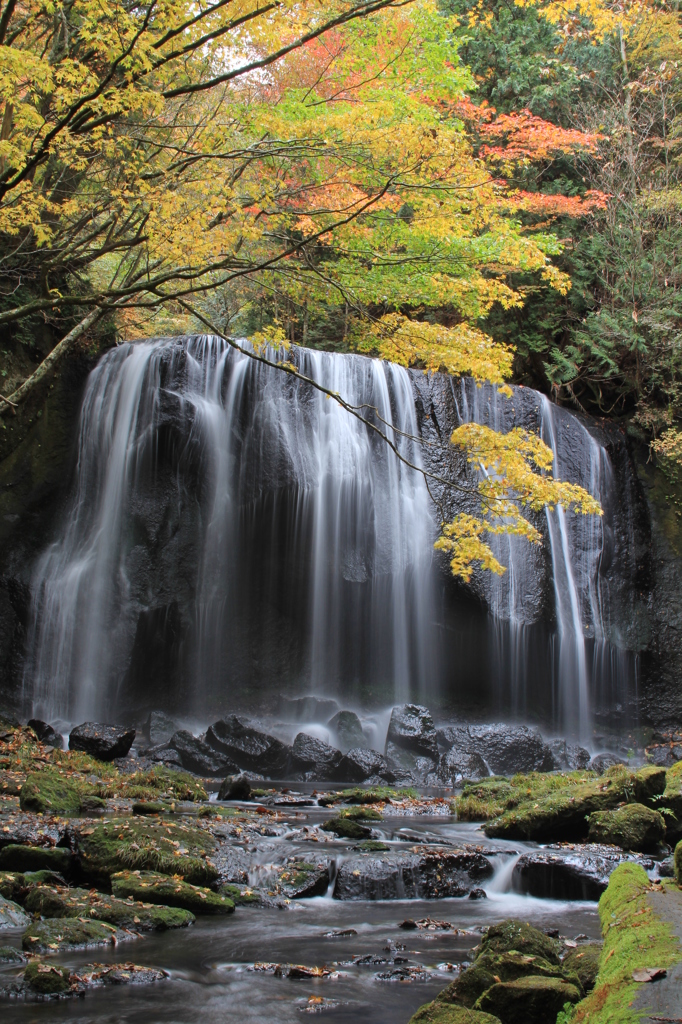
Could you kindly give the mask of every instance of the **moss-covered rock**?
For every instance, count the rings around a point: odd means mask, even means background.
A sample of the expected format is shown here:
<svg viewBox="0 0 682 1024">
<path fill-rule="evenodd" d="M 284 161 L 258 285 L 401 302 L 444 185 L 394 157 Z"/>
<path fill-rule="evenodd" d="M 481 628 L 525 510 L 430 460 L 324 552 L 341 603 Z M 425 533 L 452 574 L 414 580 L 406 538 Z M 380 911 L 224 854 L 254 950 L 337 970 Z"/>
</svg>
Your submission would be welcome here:
<svg viewBox="0 0 682 1024">
<path fill-rule="evenodd" d="M 516 919 L 508 919 L 490 927 L 483 938 L 480 948 L 481 954 L 496 954 L 514 952 L 533 957 L 538 957 L 557 967 L 560 963 L 561 944 L 529 924 Z"/>
<path fill-rule="evenodd" d="M 561 785 L 568 778 L 557 774 L 542 788 L 539 783 L 535 791 L 529 786 L 529 795 L 522 792 L 520 801 L 484 826 L 486 835 L 497 838 L 534 840 L 539 842 L 580 841 L 587 835 L 589 815 L 599 811 L 611 810 L 626 802 L 650 803 L 654 801 L 665 787 L 665 771 L 654 766 L 648 766 L 633 773 L 626 766 L 617 765 L 609 769 L 603 776 L 580 781 L 578 773 L 571 773 L 570 784 Z"/>
<path fill-rule="evenodd" d="M 0 964 L 4 965 L 25 963 L 28 958 L 25 953 L 13 946 L 0 946 Z"/>
<path fill-rule="evenodd" d="M 456 1003 L 468 1007 L 473 1007 L 486 990 L 497 983 L 513 981 L 526 976 L 553 978 L 568 980 L 583 992 L 577 975 L 573 974 L 567 979 L 564 966 L 549 962 L 544 957 L 515 952 L 483 953 L 479 958 L 437 997 L 440 1001 Z"/>
<path fill-rule="evenodd" d="M 34 923 L 27 929 L 22 938 L 22 947 L 29 952 L 40 954 L 49 954 L 64 950 L 86 948 L 113 944 L 117 938 L 117 929 L 109 924 L 96 921 L 84 921 L 61 918 L 59 919 L 47 919 Z"/>
<path fill-rule="evenodd" d="M 231 883 L 223 883 L 218 890 L 220 894 L 225 896 L 236 905 L 253 906 L 258 905 L 261 901 L 261 894 L 247 886 L 241 886 Z"/>
<path fill-rule="evenodd" d="M 578 978 L 584 993 L 590 992 L 594 987 L 598 973 L 602 948 L 602 943 L 592 943 L 571 951 L 562 962 L 563 971 L 567 974 L 575 974 Z"/>
<path fill-rule="evenodd" d="M 150 901 L 143 902 L 117 898 L 85 889 L 73 889 L 41 886 L 31 890 L 25 901 L 25 907 L 29 912 L 47 918 L 69 918 L 105 922 L 114 926 L 139 931 L 163 930 L 186 927 L 194 922 L 194 916 L 189 910 L 167 905 L 156 905 Z"/>
<path fill-rule="evenodd" d="M 48 813 L 68 816 L 80 814 L 83 793 L 80 788 L 65 775 L 56 770 L 46 770 L 29 774 L 21 790 L 20 799 L 21 810 L 39 813 Z"/>
<path fill-rule="evenodd" d="M 678 885 L 682 886 L 682 840 L 676 844 L 674 855 L 674 871 L 676 880 Z"/>
<path fill-rule="evenodd" d="M 356 848 L 357 849 L 362 852 L 381 852 L 388 851 L 391 847 L 386 843 L 379 840 L 370 839 L 360 842 Z"/>
<path fill-rule="evenodd" d="M 368 806 L 358 805 L 348 809 L 340 810 L 338 816 L 342 818 L 361 821 L 383 821 L 383 815 L 376 809 Z"/>
<path fill-rule="evenodd" d="M 10 844 L 0 850 L 0 869 L 4 872 L 35 872 L 45 870 L 55 872 L 61 875 L 68 875 L 72 869 L 73 858 L 69 850 L 58 847 L 34 847 L 15 844 Z"/>
<path fill-rule="evenodd" d="M 221 915 L 233 913 L 235 904 L 226 894 L 218 894 L 207 888 L 195 886 L 176 878 L 154 872 L 126 871 L 115 874 L 111 878 L 112 893 L 117 897 L 124 899 L 129 897 L 145 903 L 161 904 L 171 907 L 177 907 L 190 911 L 196 915 Z"/>
<path fill-rule="evenodd" d="M 366 804 L 382 803 L 389 804 L 394 801 L 417 798 L 417 791 L 410 788 L 396 789 L 386 786 L 371 786 L 373 787 L 349 789 L 334 793 L 326 794 L 318 799 L 319 805 L 324 807 L 334 805 L 338 803 L 355 804 L 361 805 Z"/>
<path fill-rule="evenodd" d="M 330 880 L 328 865 L 324 863 L 314 864 L 296 859 L 291 859 L 284 865 L 278 869 L 277 880 L 274 886 L 274 891 L 290 899 L 303 899 L 326 894 Z"/>
<path fill-rule="evenodd" d="M 37 960 L 28 965 L 23 974 L 24 981 L 34 993 L 45 995 L 52 995 L 69 992 L 70 986 L 70 972 L 68 968 L 56 965 L 42 963 Z"/>
<path fill-rule="evenodd" d="M 169 810 L 169 806 L 157 801 L 135 801 L 132 805 L 132 814 L 140 816 L 157 816 L 165 811 Z"/>
<path fill-rule="evenodd" d="M 23 873 L 17 872 L 0 871 L 0 894 L 4 899 L 19 903 L 22 903 L 26 892 L 26 886 Z"/>
<path fill-rule="evenodd" d="M 660 805 L 673 813 L 666 819 L 667 831 L 666 839 L 669 843 L 673 844 L 682 838 L 682 760 L 667 770 L 666 777 L 666 786 L 663 794 L 660 799 Z"/>
<path fill-rule="evenodd" d="M 371 829 L 357 821 L 347 817 L 335 816 L 322 824 L 321 828 L 332 833 L 341 838 L 358 839 L 367 838 L 371 836 Z"/>
<path fill-rule="evenodd" d="M 158 765 L 148 772 L 138 772 L 128 775 L 114 777 L 98 788 L 99 795 L 109 797 L 120 797 L 140 801 L 152 802 L 161 800 L 176 801 L 203 802 L 208 800 L 208 795 L 201 781 L 188 773 Z"/>
<path fill-rule="evenodd" d="M 499 1018 L 488 1013 L 477 1011 L 460 1006 L 434 1001 L 419 1008 L 410 1020 L 408 1024 L 500 1024 Z"/>
<path fill-rule="evenodd" d="M 216 842 L 210 834 L 192 826 L 158 821 L 151 818 L 124 822 L 106 821 L 76 833 L 82 871 L 89 878 L 107 885 L 111 875 L 128 870 L 153 871 L 172 876 L 178 875 L 186 881 L 196 885 L 211 884 L 219 874 L 209 857 L 216 849 Z"/>
<path fill-rule="evenodd" d="M 632 803 L 616 809 L 591 813 L 589 820 L 589 842 L 616 845 L 626 850 L 643 851 L 654 849 L 664 840 L 666 832 L 666 824 L 662 814 L 639 803 Z"/>
<path fill-rule="evenodd" d="M 529 976 L 514 981 L 495 984 L 484 993 L 475 1005 L 475 1009 L 484 1011 L 498 1017 L 505 1024 L 553 1024 L 566 1003 L 573 1004 L 580 1002 L 581 994 L 576 986 L 557 978 Z"/>
</svg>

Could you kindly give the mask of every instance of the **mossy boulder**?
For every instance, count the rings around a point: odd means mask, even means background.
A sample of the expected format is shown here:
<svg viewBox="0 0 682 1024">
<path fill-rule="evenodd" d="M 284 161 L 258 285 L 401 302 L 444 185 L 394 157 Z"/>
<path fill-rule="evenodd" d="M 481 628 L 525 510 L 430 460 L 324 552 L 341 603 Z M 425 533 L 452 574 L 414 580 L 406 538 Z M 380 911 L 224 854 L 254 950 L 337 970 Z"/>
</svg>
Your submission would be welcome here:
<svg viewBox="0 0 682 1024">
<path fill-rule="evenodd" d="M 410 1020 L 408 1024 L 500 1024 L 499 1018 L 488 1013 L 477 1011 L 460 1006 L 434 1001 L 419 1008 Z"/>
<path fill-rule="evenodd" d="M 342 818 L 359 821 L 383 821 L 383 816 L 377 809 L 367 806 L 359 805 L 340 811 L 338 816 Z"/>
<path fill-rule="evenodd" d="M 223 883 L 218 890 L 220 894 L 225 896 L 236 905 L 258 905 L 261 901 L 261 894 L 247 886 L 242 886 L 232 883 Z"/>
<path fill-rule="evenodd" d="M 277 881 L 274 888 L 276 892 L 290 899 L 298 899 L 309 898 L 326 894 L 330 882 L 329 869 L 327 863 L 312 864 L 301 860 L 291 859 L 278 870 Z"/>
<path fill-rule="evenodd" d="M 582 989 L 577 975 L 572 975 L 570 979 L 566 979 L 564 968 L 541 957 L 514 951 L 501 953 L 482 953 L 473 964 L 439 995 L 438 999 L 447 1002 L 457 1003 L 467 1007 L 473 1007 L 484 992 L 497 983 L 513 981 L 529 975 L 570 981 L 580 989 Z"/>
<path fill-rule="evenodd" d="M 0 946 L 0 964 L 4 965 L 25 963 L 28 958 L 25 953 L 13 946 Z"/>
<path fill-rule="evenodd" d="M 561 945 L 557 940 L 551 938 L 529 924 L 516 919 L 507 919 L 490 927 L 482 940 L 480 947 L 480 953 L 496 954 L 514 952 L 543 959 L 552 965 L 559 966 Z"/>
<path fill-rule="evenodd" d="M 4 899 L 19 903 L 23 902 L 23 899 L 26 893 L 26 886 L 23 873 L 16 872 L 0 871 L 0 894 Z"/>
<path fill-rule="evenodd" d="M 4 872 L 35 872 L 45 870 L 55 872 L 61 875 L 68 875 L 72 869 L 73 857 L 69 850 L 58 847 L 34 847 L 15 844 L 10 844 L 0 850 L 0 870 Z"/>
<path fill-rule="evenodd" d="M 661 805 L 672 812 L 672 816 L 668 817 L 666 821 L 667 829 L 667 841 L 673 844 L 682 838 L 682 760 L 669 768 L 666 774 L 666 786 L 660 801 Z"/>
<path fill-rule="evenodd" d="M 224 915 L 234 912 L 234 902 L 226 895 L 216 893 L 207 888 L 195 886 L 176 878 L 154 872 L 126 871 L 115 874 L 110 878 L 113 895 L 122 899 L 131 898 L 145 903 L 162 904 L 171 907 L 178 907 L 191 912 L 197 916 L 214 915 Z"/>
<path fill-rule="evenodd" d="M 331 832 L 340 838 L 359 839 L 367 838 L 371 836 L 371 829 L 357 821 L 351 818 L 339 816 L 335 816 L 322 824 L 321 828 L 326 831 Z"/>
<path fill-rule="evenodd" d="M 495 984 L 480 997 L 474 1008 L 495 1015 L 505 1024 L 553 1024 L 566 1003 L 574 1004 L 580 1001 L 581 993 L 576 986 L 558 978 L 550 978 L 530 975 L 510 982 L 503 982 Z"/>
<path fill-rule="evenodd" d="M 639 803 L 631 803 L 616 809 L 591 813 L 589 820 L 589 842 L 616 845 L 625 850 L 646 851 L 654 849 L 664 840 L 666 832 L 665 820 L 662 814 Z"/>
<path fill-rule="evenodd" d="M 571 951 L 562 962 L 562 967 L 565 974 L 576 974 L 585 993 L 593 989 L 597 978 L 602 950 L 602 943 L 592 943 Z"/>
<path fill-rule="evenodd" d="M 47 768 L 39 772 L 34 772 L 28 775 L 20 794 L 20 805 L 22 810 L 37 813 L 49 813 L 55 815 L 73 816 L 78 814 L 83 810 L 106 806 L 93 787 L 84 782 L 76 782 L 63 770 Z"/>
<path fill-rule="evenodd" d="M 193 826 L 149 819 L 134 820 L 124 822 L 106 821 L 76 833 L 82 872 L 90 879 L 108 884 L 111 875 L 128 870 L 152 871 L 181 878 L 195 885 L 207 885 L 217 879 L 219 873 L 209 857 L 217 847 L 215 839 L 208 833 Z"/>
<path fill-rule="evenodd" d="M 69 918 L 105 922 L 116 927 L 140 931 L 164 930 L 186 927 L 194 922 L 194 915 L 186 909 L 164 905 L 155 905 L 148 901 L 144 902 L 122 899 L 95 892 L 91 890 L 50 887 L 38 887 L 31 890 L 26 899 L 25 906 L 29 912 L 47 918 Z"/>
<path fill-rule="evenodd" d="M 35 922 L 27 929 L 22 938 L 22 946 L 26 951 L 37 954 L 50 954 L 65 950 L 77 949 L 114 944 L 117 939 L 117 929 L 109 924 L 96 921 L 84 921 L 61 918 L 59 919 L 47 919 Z"/>
<path fill-rule="evenodd" d="M 682 886 L 682 840 L 676 844 L 674 855 L 674 871 L 676 880 L 679 885 Z"/>
<path fill-rule="evenodd" d="M 366 788 L 358 787 L 324 795 L 318 799 L 319 805 L 324 807 L 333 805 L 337 803 L 356 804 L 361 805 L 366 804 L 383 803 L 387 804 L 405 799 L 416 798 L 417 794 L 416 790 L 409 788 L 397 789 L 386 786 L 374 786 Z"/>
<path fill-rule="evenodd" d="M 45 995 L 55 995 L 68 992 L 70 988 L 70 973 L 69 968 L 56 965 L 42 963 L 37 960 L 28 965 L 23 974 L 24 981 L 34 993 Z"/>
<path fill-rule="evenodd" d="M 168 805 L 158 801 L 134 801 L 131 808 L 133 815 L 144 816 L 156 816 L 170 809 Z"/>
<path fill-rule="evenodd" d="M 665 789 L 665 770 L 651 765 L 632 773 L 626 766 L 616 765 L 598 778 L 593 777 L 562 786 L 560 775 L 535 792 L 530 786 L 526 793 L 520 792 L 520 802 L 486 824 L 484 831 L 491 838 L 521 839 L 541 842 L 580 841 L 587 836 L 589 816 L 596 812 L 614 809 L 624 802 L 650 803 Z"/>
</svg>

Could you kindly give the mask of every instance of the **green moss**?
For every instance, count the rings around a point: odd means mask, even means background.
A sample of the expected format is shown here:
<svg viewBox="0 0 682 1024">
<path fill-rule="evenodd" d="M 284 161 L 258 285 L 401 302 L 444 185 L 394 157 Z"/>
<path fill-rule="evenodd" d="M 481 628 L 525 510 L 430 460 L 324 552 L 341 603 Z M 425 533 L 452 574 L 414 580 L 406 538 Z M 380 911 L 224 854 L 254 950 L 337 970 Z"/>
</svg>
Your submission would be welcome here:
<svg viewBox="0 0 682 1024">
<path fill-rule="evenodd" d="M 143 802 L 134 802 L 132 805 L 132 813 L 139 816 L 158 815 L 169 809 L 168 805 L 154 801 L 145 801 Z"/>
<path fill-rule="evenodd" d="M 673 844 L 682 838 L 682 760 L 669 768 L 666 775 L 666 787 L 656 806 L 660 806 L 666 817 L 667 833 L 667 841 Z"/>
<path fill-rule="evenodd" d="M 528 976 L 512 981 L 495 984 L 482 995 L 476 1004 L 475 1009 L 494 1014 L 507 1024 L 552 1024 L 566 1003 L 575 1004 L 580 1000 L 581 994 L 575 986 L 566 981 L 556 978 Z"/>
<path fill-rule="evenodd" d="M 108 783 L 100 787 L 100 795 L 150 802 L 158 801 L 161 797 L 171 801 L 203 802 L 208 800 L 208 794 L 200 781 L 187 773 L 159 765 L 147 772 L 137 772 L 130 775 L 120 775 L 110 779 Z"/>
<path fill-rule="evenodd" d="M 333 832 L 336 836 L 343 838 L 360 839 L 371 836 L 371 830 L 359 822 L 347 817 L 337 816 L 329 819 L 320 826 L 325 831 Z"/>
<path fill-rule="evenodd" d="M 381 813 L 373 808 L 360 805 L 346 810 L 339 810 L 339 817 L 354 820 L 382 821 L 383 817 Z"/>
<path fill-rule="evenodd" d="M 199 885 L 209 884 L 217 878 L 218 873 L 210 858 L 216 847 L 216 842 L 211 835 L 192 826 L 148 819 L 124 822 L 108 821 L 76 834 L 82 870 L 87 877 L 107 883 L 111 875 L 126 870 L 156 871 L 166 875 L 178 875 L 186 881 Z"/>
<path fill-rule="evenodd" d="M 559 942 L 549 937 L 529 924 L 515 919 L 508 919 L 490 927 L 482 940 L 480 948 L 482 954 L 497 954 L 511 952 L 521 953 L 527 956 L 539 957 L 556 966 L 560 963 L 559 955 L 561 946 Z"/>
<path fill-rule="evenodd" d="M 113 944 L 116 938 L 117 929 L 109 924 L 93 921 L 82 921 L 66 919 L 47 919 L 34 923 L 27 929 L 22 938 L 22 947 L 30 953 L 46 954 L 55 953 L 61 950 Z"/>
<path fill-rule="evenodd" d="M 610 810 L 625 802 L 649 803 L 655 801 L 665 788 L 665 771 L 650 765 L 635 773 L 620 764 L 608 770 L 603 777 L 596 778 L 590 773 L 556 773 L 547 777 L 547 781 L 530 786 L 518 804 L 485 825 L 485 832 L 489 837 L 532 840 L 540 842 L 566 841 L 579 841 L 587 836 L 589 815 L 598 811 Z M 521 789 L 515 776 L 511 783 Z"/>
<path fill-rule="evenodd" d="M 562 968 L 565 973 L 574 973 L 578 978 L 584 993 L 590 992 L 594 987 L 598 973 L 602 947 L 602 943 L 593 943 L 573 950 L 562 960 Z"/>
<path fill-rule="evenodd" d="M 13 946 L 0 946 L 0 964 L 12 964 L 25 963 L 27 959 L 25 953 Z"/>
<path fill-rule="evenodd" d="M 69 850 L 57 847 L 32 847 L 15 844 L 11 844 L 0 850 L 0 869 L 4 871 L 25 872 L 34 872 L 44 870 L 52 871 L 64 875 L 70 872 L 73 859 Z"/>
<path fill-rule="evenodd" d="M 389 803 L 406 799 L 416 799 L 418 795 L 416 790 L 410 788 L 396 789 L 389 787 L 375 786 L 365 789 L 359 787 L 325 795 L 319 798 L 318 803 L 322 806 L 331 806 L 337 803 L 360 804 Z"/>
<path fill-rule="evenodd" d="M 219 887 L 219 893 L 225 896 L 231 900 L 237 905 L 254 905 L 260 903 L 260 894 L 246 886 L 241 887 L 235 884 L 225 883 Z"/>
<path fill-rule="evenodd" d="M 358 844 L 357 849 L 364 852 L 380 852 L 387 851 L 391 848 L 389 845 L 379 840 L 370 839 L 363 841 Z"/>
<path fill-rule="evenodd" d="M 499 1018 L 483 1012 L 468 1009 L 462 1006 L 450 1005 L 435 1001 L 419 1008 L 410 1020 L 408 1024 L 500 1024 Z"/>
<path fill-rule="evenodd" d="M 638 803 L 631 803 L 615 810 L 596 812 L 589 816 L 589 842 L 604 844 L 614 844 L 626 850 L 643 851 L 654 849 L 663 841 L 666 831 L 666 825 L 662 814 Z"/>
<path fill-rule="evenodd" d="M 152 872 L 135 872 L 127 871 L 113 875 L 111 879 L 112 891 L 114 895 L 123 899 L 130 897 L 143 902 L 183 908 L 197 915 L 223 915 L 234 912 L 234 902 L 224 894 L 218 894 L 207 888 L 191 885 L 179 879 Z"/>
<path fill-rule="evenodd" d="M 498 982 L 510 982 L 526 976 L 553 978 L 570 982 L 576 986 L 582 996 L 582 987 L 576 974 L 567 977 L 564 966 L 550 961 L 543 957 L 515 951 L 498 953 L 482 953 L 475 962 L 438 996 L 439 1000 L 456 1003 L 472 1008 L 486 991 Z"/>
<path fill-rule="evenodd" d="M 72 889 L 52 887 L 36 887 L 28 894 L 24 906 L 29 912 L 47 918 L 70 918 L 104 922 L 122 928 L 145 931 L 185 927 L 194 922 L 194 915 L 187 910 L 165 905 L 160 906 L 150 905 L 152 901 L 134 902 L 83 889 Z"/>
<path fill-rule="evenodd" d="M 20 805 L 22 810 L 38 813 L 47 813 L 65 815 L 77 815 L 81 809 L 81 793 L 77 785 L 57 771 L 46 770 L 41 772 L 28 775 L 20 793 Z"/>
<path fill-rule="evenodd" d="M 641 1014 L 630 1007 L 641 986 L 632 979 L 633 969 L 655 966 L 668 968 L 682 959 L 682 950 L 671 925 L 657 917 L 647 898 L 650 882 L 643 868 L 637 864 L 626 863 L 619 866 L 611 875 L 608 886 L 598 904 L 604 939 L 599 970 L 594 989 L 576 1008 L 574 1015 L 569 1018 L 574 1024 L 605 1022 L 616 1024 L 639 1024 Z"/>
<path fill-rule="evenodd" d="M 15 902 L 22 903 L 26 892 L 26 885 L 23 874 L 18 872 L 0 871 L 0 896 L 8 900 Z"/>
<path fill-rule="evenodd" d="M 26 967 L 23 975 L 24 981 L 34 992 L 45 995 L 64 993 L 70 990 L 70 972 L 68 968 L 55 965 L 46 964 L 36 961 Z"/>
<path fill-rule="evenodd" d="M 675 877 L 679 885 L 682 885 L 682 840 L 676 844 L 674 855 L 674 863 Z"/>
</svg>

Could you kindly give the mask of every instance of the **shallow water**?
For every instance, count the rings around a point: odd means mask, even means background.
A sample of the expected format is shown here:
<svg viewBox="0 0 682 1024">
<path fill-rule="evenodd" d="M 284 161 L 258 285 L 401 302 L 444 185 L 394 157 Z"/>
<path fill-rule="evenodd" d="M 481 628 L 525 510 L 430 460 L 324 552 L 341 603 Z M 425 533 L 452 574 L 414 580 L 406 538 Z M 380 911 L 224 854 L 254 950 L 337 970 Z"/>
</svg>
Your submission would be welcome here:
<svg viewBox="0 0 682 1024">
<path fill-rule="evenodd" d="M 132 961 L 169 970 L 170 979 L 147 987 L 123 986 L 89 991 L 84 998 L 42 1003 L 3 1002 L 2 1022 L 74 1021 L 187 1024 L 211 1024 L 236 1019 L 246 1024 L 301 1023 L 315 1010 L 341 1024 L 361 1020 L 370 1024 L 406 1024 L 412 1014 L 456 977 L 457 968 L 479 941 L 482 927 L 514 915 L 543 929 L 558 928 L 563 936 L 600 936 L 596 903 L 539 900 L 510 892 L 511 866 L 527 844 L 487 841 L 475 825 L 456 823 L 449 818 L 401 817 L 375 824 L 384 839 L 406 850 L 416 842 L 479 843 L 492 853 L 495 875 L 484 883 L 488 899 L 337 901 L 328 896 L 292 902 L 286 910 L 239 907 L 232 917 L 199 919 L 193 928 L 151 935 L 120 945 L 114 950 L 102 948 L 57 956 L 54 960 L 75 967 L 86 963 Z M 307 807 L 291 817 L 291 839 L 268 837 L 249 853 L 253 868 L 302 852 L 311 859 L 328 858 L 339 860 L 353 851 L 353 844 L 342 841 L 317 842 L 301 840 L 300 825 L 318 822 L 325 812 Z M 248 969 L 255 963 L 263 962 L 332 967 L 335 976 L 321 979 L 294 980 Z M 401 921 L 428 917 L 452 922 L 459 932 L 402 930 Z M 377 976 L 403 966 L 424 967 L 426 981 L 385 981 Z M 408 963 L 353 964 L 353 957 L 369 955 L 390 961 L 395 957 L 408 958 Z M 20 945 L 20 933 L 4 932 L 0 943 Z M 328 938 L 327 932 L 355 929 L 356 935 Z M 320 997 L 329 1003 L 309 1002 Z"/>
</svg>

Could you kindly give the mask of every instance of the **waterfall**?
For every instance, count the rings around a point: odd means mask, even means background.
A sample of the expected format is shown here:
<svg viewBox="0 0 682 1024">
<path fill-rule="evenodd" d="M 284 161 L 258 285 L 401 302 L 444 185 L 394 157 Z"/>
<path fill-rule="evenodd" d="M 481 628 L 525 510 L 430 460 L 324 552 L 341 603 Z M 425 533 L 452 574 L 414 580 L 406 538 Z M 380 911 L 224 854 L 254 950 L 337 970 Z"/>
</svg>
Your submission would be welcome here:
<svg viewBox="0 0 682 1024">
<path fill-rule="evenodd" d="M 251 688 L 264 677 L 329 694 L 353 688 L 385 696 L 386 702 L 422 696 L 435 668 L 432 547 L 434 527 L 423 477 L 400 462 L 375 432 L 316 389 L 242 355 L 217 338 L 201 336 L 124 344 L 104 356 L 89 378 L 80 419 L 75 483 L 59 536 L 45 551 L 35 569 L 25 688 L 37 715 L 74 720 L 107 716 L 125 699 L 128 706 L 143 706 L 154 677 L 159 701 L 183 701 L 186 710 L 204 713 L 238 684 Z M 409 374 L 402 368 L 366 358 L 293 349 L 289 354 L 303 373 L 362 409 L 415 465 L 419 463 L 418 427 Z"/>
</svg>

